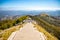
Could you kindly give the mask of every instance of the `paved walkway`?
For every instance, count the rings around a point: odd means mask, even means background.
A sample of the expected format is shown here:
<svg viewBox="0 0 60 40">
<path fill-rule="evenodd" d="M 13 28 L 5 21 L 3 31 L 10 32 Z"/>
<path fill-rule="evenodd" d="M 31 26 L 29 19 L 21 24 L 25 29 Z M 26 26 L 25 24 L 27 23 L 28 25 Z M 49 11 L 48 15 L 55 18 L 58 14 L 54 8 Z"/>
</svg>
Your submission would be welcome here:
<svg viewBox="0 0 60 40">
<path fill-rule="evenodd" d="M 46 38 L 44 34 L 36 30 L 37 29 L 33 27 L 35 26 L 31 23 L 28 23 L 24 25 L 23 28 L 22 27 L 19 31 L 15 31 L 17 32 L 11 34 L 11 36 L 7 39 L 10 40 L 45 40 Z M 14 38 L 13 36 L 14 34 Z"/>
</svg>

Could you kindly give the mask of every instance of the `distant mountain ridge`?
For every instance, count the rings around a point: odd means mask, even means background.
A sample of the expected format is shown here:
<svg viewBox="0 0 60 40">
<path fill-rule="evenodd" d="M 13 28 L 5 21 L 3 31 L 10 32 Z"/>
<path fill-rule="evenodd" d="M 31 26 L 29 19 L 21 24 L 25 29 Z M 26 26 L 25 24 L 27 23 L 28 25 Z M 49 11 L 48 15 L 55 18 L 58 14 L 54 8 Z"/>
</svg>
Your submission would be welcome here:
<svg viewBox="0 0 60 40">
<path fill-rule="evenodd" d="M 0 10 L 0 18 L 12 16 L 21 15 L 19 16 L 26 15 L 37 15 L 43 13 L 41 12 L 45 12 L 45 13 L 50 15 L 53 16 L 60 16 L 60 10 L 52 11 L 39 11 L 41 10 L 37 11 L 39 10 L 29 11 L 21 10 L 17 11 L 13 10 L 5 10 L 7 11 L 3 10 Z"/>
</svg>

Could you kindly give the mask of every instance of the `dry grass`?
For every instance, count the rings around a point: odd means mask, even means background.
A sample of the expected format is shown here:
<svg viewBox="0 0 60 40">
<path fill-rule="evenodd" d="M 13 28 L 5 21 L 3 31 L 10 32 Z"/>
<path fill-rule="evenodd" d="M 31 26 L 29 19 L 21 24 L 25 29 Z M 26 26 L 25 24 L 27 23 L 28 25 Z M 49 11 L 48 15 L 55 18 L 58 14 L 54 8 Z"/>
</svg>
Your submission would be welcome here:
<svg viewBox="0 0 60 40">
<path fill-rule="evenodd" d="M 1 35 L 0 40 L 7 40 L 8 38 L 11 34 L 11 33 L 20 29 L 21 26 L 22 28 L 22 25 L 17 25 L 19 26 L 12 27 L 8 29 L 5 30 Z"/>
<path fill-rule="evenodd" d="M 59 39 L 49 33 L 43 28 L 40 26 L 36 24 L 34 24 L 38 31 L 39 31 L 45 34 L 45 35 L 47 39 L 45 40 L 57 40 Z"/>
</svg>

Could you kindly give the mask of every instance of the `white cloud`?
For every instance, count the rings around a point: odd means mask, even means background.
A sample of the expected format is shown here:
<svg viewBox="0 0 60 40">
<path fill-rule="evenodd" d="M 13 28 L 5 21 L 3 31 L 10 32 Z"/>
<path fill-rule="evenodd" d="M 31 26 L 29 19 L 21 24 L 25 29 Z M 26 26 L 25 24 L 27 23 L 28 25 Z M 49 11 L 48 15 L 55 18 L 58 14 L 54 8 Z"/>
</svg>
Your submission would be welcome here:
<svg viewBox="0 0 60 40">
<path fill-rule="evenodd" d="M 22 6 L 20 7 L 21 6 L 16 7 L 12 7 L 4 6 L 2 7 L 0 7 L 1 9 L 0 10 L 60 10 L 60 8 L 48 7 L 43 7 L 35 6 L 36 7 L 29 6 L 31 7 L 27 6 L 29 7 L 25 6 L 27 7 Z"/>
</svg>

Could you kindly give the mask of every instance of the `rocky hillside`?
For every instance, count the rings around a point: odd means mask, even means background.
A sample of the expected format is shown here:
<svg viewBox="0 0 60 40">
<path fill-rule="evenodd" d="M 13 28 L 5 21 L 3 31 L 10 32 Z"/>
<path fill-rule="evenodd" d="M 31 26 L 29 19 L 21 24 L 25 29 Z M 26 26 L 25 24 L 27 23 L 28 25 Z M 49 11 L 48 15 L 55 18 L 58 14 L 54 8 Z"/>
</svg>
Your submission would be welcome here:
<svg viewBox="0 0 60 40">
<path fill-rule="evenodd" d="M 52 35 L 58 38 L 59 40 L 60 38 L 59 34 L 60 36 L 60 30 L 59 32 L 60 28 L 60 20 L 57 20 L 53 18 L 53 17 L 46 14 L 39 14 L 41 15 L 29 16 L 34 20 L 45 29 Z"/>
</svg>

